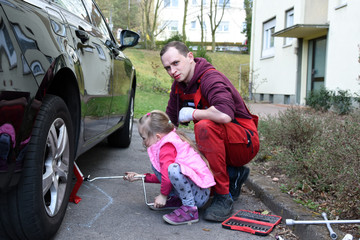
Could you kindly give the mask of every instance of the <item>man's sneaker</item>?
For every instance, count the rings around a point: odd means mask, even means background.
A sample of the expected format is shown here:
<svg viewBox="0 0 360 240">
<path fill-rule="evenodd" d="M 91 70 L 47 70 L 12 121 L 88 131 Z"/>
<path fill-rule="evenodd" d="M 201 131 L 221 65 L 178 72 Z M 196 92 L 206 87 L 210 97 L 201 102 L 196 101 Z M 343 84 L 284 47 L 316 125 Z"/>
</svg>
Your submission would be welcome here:
<svg viewBox="0 0 360 240">
<path fill-rule="evenodd" d="M 204 219 L 211 221 L 221 222 L 226 220 L 226 219 L 230 217 L 233 209 L 233 200 L 230 196 L 229 194 L 222 195 L 220 194 L 215 193 L 210 207 L 205 210 L 204 215 Z"/>
<path fill-rule="evenodd" d="M 170 213 L 163 216 L 163 219 L 168 223 L 174 225 L 186 224 L 190 223 L 194 223 L 199 221 L 198 212 L 198 210 L 196 206 L 193 207 L 184 205 Z"/>
<path fill-rule="evenodd" d="M 176 209 L 182 206 L 182 202 L 180 198 L 176 196 L 172 196 L 168 198 L 166 203 L 163 207 L 157 208 L 156 209 L 153 205 L 147 206 L 151 209 L 155 211 L 170 210 Z"/>
<path fill-rule="evenodd" d="M 241 188 L 244 182 L 245 182 L 249 175 L 250 170 L 249 168 L 244 166 L 240 167 L 234 167 L 228 166 L 229 180 L 229 191 L 234 201 L 236 201 L 239 197 L 241 192 Z"/>
</svg>

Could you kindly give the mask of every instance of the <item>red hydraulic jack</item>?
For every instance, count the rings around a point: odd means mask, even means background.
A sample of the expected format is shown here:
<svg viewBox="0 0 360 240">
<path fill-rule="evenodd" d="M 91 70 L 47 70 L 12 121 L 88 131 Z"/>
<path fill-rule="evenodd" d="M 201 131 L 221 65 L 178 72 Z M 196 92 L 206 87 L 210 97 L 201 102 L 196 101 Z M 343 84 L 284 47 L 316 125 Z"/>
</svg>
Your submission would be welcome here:
<svg viewBox="0 0 360 240">
<path fill-rule="evenodd" d="M 84 180 L 83 174 L 82 173 L 75 162 L 74 163 L 74 173 L 77 179 L 77 180 L 71 193 L 69 201 L 78 204 L 82 199 L 76 195 L 78 191 Z"/>
</svg>

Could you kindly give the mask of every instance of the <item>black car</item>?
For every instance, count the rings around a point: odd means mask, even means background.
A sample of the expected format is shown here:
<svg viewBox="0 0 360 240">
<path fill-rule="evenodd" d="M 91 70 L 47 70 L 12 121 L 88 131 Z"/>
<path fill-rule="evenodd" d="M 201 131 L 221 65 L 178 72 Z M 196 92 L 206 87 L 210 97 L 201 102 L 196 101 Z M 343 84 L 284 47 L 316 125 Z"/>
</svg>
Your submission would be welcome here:
<svg viewBox="0 0 360 240">
<path fill-rule="evenodd" d="M 127 147 L 131 142 L 136 81 L 136 74 L 133 65 L 123 52 L 125 48 L 135 46 L 140 38 L 137 33 L 127 30 L 121 32 L 120 43 L 117 43 L 97 5 L 91 0 L 0 0 L 0 225 L 0 239 L 49 239 L 56 233 L 63 219 L 73 184 L 73 172 L 74 162 L 80 155 L 106 138 L 108 143 L 116 147 Z"/>
</svg>

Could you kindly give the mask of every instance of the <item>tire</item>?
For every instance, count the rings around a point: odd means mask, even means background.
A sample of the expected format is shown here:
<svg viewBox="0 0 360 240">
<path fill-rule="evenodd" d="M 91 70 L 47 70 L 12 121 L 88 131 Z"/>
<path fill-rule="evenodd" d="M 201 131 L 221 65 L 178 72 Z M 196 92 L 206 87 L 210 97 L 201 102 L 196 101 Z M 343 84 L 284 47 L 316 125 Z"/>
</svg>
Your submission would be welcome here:
<svg viewBox="0 0 360 240">
<path fill-rule="evenodd" d="M 108 144 L 114 147 L 126 148 L 130 145 L 132 137 L 133 122 L 134 114 L 134 91 L 132 88 L 131 92 L 129 106 L 124 125 L 119 129 L 115 131 L 115 132 L 108 136 Z"/>
<path fill-rule="evenodd" d="M 74 136 L 72 127 L 70 114 L 65 103 L 60 97 L 49 95 L 44 99 L 36 119 L 25 158 L 23 172 L 18 186 L 10 192 L 3 194 L 0 200 L 2 229 L 10 239 L 50 239 L 57 231 L 60 226 L 65 214 L 71 191 L 74 160 Z"/>
</svg>

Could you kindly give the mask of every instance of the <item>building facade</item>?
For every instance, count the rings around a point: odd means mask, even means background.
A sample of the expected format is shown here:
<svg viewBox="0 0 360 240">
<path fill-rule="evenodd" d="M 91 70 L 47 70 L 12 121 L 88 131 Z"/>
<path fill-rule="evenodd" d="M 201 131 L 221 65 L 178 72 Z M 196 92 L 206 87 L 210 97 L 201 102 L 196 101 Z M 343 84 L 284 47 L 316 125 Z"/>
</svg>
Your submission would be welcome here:
<svg viewBox="0 0 360 240">
<path fill-rule="evenodd" d="M 360 1 L 338 0 L 254 0 L 253 7 L 252 32 L 252 42 L 250 56 L 251 79 L 253 90 L 253 96 L 256 100 L 284 104 L 306 104 L 305 98 L 313 90 L 319 89 L 323 86 L 327 89 L 332 91 L 345 90 L 349 91 L 353 96 L 360 91 L 360 20 L 358 12 L 360 8 Z"/>
<path fill-rule="evenodd" d="M 233 47 L 229 46 L 220 46 L 218 50 L 233 50 L 237 51 L 241 45 L 245 44 L 246 36 L 242 32 L 244 28 L 246 15 L 243 4 L 243 0 L 212 0 L 213 2 L 217 1 L 218 8 L 212 10 L 213 14 L 217 10 L 216 18 L 216 22 L 218 22 L 220 18 L 224 1 L 226 1 L 225 12 L 221 22 L 216 31 L 215 38 L 215 42 L 220 43 L 231 43 L 237 45 Z M 209 18 L 210 6 L 210 0 L 189 0 L 185 31 L 186 33 L 187 41 L 194 42 L 201 42 L 201 27 L 200 23 L 201 13 L 201 1 L 203 1 L 203 28 L 204 42 L 212 43 L 211 30 L 211 26 Z M 165 29 L 157 36 L 157 40 L 165 40 L 178 33 L 183 35 L 182 29 L 184 16 L 184 0 L 164 0 L 159 15 L 159 25 L 158 29 Z"/>
</svg>

